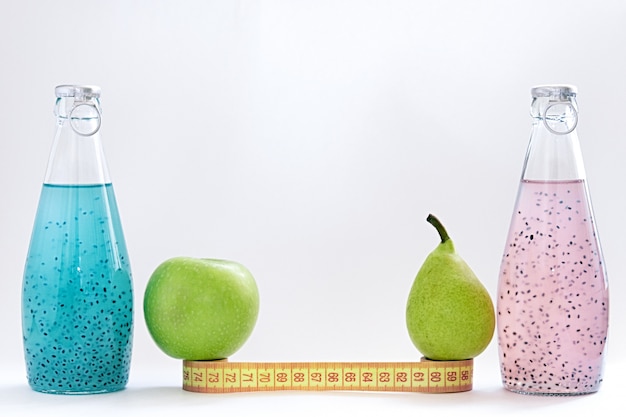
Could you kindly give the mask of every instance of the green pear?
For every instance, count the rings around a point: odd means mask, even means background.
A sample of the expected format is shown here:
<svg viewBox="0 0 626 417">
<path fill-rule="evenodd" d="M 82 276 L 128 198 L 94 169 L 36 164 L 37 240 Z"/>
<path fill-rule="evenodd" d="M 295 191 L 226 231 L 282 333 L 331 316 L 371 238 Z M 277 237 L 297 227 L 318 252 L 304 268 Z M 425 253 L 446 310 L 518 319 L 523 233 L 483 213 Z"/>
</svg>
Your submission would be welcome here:
<svg viewBox="0 0 626 417">
<path fill-rule="evenodd" d="M 495 325 L 495 317 L 493 304 L 488 292 L 465 261 L 456 252 L 453 243 L 440 221 L 432 214 L 426 220 L 436 228 L 441 238 L 441 243 L 429 255 L 418 272 L 410 292 L 406 310 L 406 323 L 411 340 L 417 348 L 428 360 L 462 360 L 474 358 L 487 347 L 493 336 Z"/>
</svg>

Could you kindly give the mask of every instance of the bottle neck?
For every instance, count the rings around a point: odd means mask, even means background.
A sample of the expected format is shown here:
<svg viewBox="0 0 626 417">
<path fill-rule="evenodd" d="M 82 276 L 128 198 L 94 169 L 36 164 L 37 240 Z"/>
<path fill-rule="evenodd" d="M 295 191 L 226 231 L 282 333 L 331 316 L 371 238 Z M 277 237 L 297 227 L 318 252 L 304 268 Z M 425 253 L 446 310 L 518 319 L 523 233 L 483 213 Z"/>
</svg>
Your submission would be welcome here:
<svg viewBox="0 0 626 417">
<path fill-rule="evenodd" d="M 569 97 L 556 99 L 546 97 L 534 98 L 531 107 L 531 115 L 533 119 L 533 124 L 522 175 L 522 180 L 537 181 L 561 181 L 582 180 L 586 179 L 581 151 L 576 128 L 578 120 L 578 111 L 576 102 L 574 97 Z"/>
<path fill-rule="evenodd" d="M 55 107 L 55 114 L 57 118 L 57 128 L 44 181 L 45 184 L 68 185 L 80 185 L 107 184 L 111 182 L 103 151 L 100 134 L 101 116 L 100 104 L 97 98 L 79 99 L 72 97 L 62 97 L 57 99 Z"/>
</svg>

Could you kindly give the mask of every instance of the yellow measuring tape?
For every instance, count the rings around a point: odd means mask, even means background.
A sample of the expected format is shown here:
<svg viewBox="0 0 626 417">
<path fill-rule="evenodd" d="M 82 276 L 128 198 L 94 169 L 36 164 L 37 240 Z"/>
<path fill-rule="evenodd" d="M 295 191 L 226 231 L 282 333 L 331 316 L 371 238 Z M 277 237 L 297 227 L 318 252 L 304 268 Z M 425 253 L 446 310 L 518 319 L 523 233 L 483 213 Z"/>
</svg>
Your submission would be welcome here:
<svg viewBox="0 0 626 417">
<path fill-rule="evenodd" d="M 432 361 L 424 359 L 420 362 L 280 362 L 276 363 L 212 361 L 198 361 L 184 360 L 183 365 L 183 390 L 202 393 L 227 393 L 259 391 L 300 390 L 313 391 L 336 390 L 404 392 L 447 393 L 468 391 L 472 389 L 473 377 L 473 360 L 453 361 Z"/>
</svg>

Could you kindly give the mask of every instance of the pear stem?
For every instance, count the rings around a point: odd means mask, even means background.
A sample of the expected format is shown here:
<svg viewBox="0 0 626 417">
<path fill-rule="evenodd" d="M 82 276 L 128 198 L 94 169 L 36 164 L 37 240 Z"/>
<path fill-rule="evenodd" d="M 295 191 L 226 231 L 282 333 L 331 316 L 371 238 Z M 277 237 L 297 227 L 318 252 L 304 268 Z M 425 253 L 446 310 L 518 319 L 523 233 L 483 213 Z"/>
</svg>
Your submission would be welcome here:
<svg viewBox="0 0 626 417">
<path fill-rule="evenodd" d="M 446 230 L 442 224 L 434 215 L 430 214 L 429 214 L 427 218 L 427 222 L 434 226 L 437 231 L 438 232 L 441 239 L 441 243 L 444 243 L 450 239 L 448 234 Z"/>
</svg>

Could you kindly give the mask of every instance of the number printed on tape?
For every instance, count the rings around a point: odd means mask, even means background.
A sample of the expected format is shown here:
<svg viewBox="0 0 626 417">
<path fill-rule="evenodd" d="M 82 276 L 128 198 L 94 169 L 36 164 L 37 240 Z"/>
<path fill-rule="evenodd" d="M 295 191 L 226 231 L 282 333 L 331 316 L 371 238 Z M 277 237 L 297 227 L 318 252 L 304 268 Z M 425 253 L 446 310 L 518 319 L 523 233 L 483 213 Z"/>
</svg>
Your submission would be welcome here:
<svg viewBox="0 0 626 417">
<path fill-rule="evenodd" d="M 194 392 L 207 393 L 224 393 L 257 391 L 302 390 L 316 391 L 329 390 L 421 392 L 443 393 L 468 391 L 472 389 L 473 359 L 462 361 L 428 361 L 400 363 L 390 362 L 360 363 L 320 363 L 314 362 L 292 363 L 268 363 L 213 361 L 183 361 L 183 389 Z"/>
</svg>

